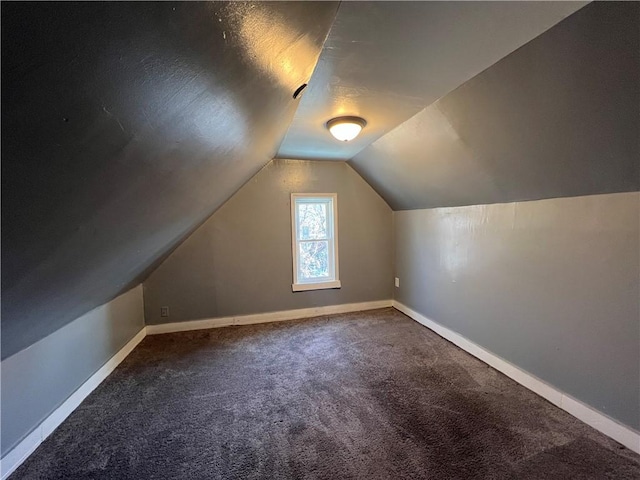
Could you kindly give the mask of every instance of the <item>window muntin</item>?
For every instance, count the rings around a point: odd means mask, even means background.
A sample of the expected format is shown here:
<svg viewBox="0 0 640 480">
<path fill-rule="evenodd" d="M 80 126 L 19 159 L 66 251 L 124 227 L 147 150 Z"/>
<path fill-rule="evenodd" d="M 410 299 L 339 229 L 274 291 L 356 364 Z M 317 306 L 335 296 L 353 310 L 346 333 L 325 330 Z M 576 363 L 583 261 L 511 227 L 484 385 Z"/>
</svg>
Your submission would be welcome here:
<svg viewBox="0 0 640 480">
<path fill-rule="evenodd" d="M 294 291 L 333 288 L 341 287 L 338 277 L 337 227 L 337 194 L 291 194 L 292 222 L 293 275 L 294 279 L 292 287 Z"/>
</svg>

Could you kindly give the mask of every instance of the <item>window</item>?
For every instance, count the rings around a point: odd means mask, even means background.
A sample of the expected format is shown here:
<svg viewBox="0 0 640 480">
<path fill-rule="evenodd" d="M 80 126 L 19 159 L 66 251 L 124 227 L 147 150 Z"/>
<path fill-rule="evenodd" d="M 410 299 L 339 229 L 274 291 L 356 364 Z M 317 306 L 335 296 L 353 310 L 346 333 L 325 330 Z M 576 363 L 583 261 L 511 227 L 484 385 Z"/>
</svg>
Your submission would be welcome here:
<svg viewBox="0 0 640 480">
<path fill-rule="evenodd" d="M 337 194 L 291 194 L 292 222 L 293 278 L 292 290 L 297 291 L 336 288 L 341 286 L 338 273 L 337 199 Z"/>
</svg>

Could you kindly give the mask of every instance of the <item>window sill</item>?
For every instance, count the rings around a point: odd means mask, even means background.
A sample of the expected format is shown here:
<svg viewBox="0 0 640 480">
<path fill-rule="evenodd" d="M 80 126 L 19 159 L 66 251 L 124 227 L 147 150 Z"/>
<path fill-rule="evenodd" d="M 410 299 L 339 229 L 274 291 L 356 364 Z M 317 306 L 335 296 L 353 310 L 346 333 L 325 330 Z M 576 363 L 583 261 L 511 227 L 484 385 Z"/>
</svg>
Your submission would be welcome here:
<svg viewBox="0 0 640 480">
<path fill-rule="evenodd" d="M 338 280 L 334 281 L 317 283 L 292 284 L 292 291 L 296 292 L 297 291 L 322 290 L 320 289 L 332 289 L 341 288 L 341 282 Z"/>
</svg>

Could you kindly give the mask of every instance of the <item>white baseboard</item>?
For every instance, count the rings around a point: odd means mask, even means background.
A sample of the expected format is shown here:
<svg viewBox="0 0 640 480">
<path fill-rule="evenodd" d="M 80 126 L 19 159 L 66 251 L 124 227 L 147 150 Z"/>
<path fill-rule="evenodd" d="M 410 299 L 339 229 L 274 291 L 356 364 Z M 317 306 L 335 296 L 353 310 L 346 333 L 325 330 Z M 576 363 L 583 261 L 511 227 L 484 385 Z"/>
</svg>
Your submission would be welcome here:
<svg viewBox="0 0 640 480">
<path fill-rule="evenodd" d="M 508 362 L 453 331 L 429 319 L 399 302 L 394 300 L 393 307 L 469 353 L 527 388 L 592 427 L 627 447 L 633 451 L 640 454 L 640 434 L 632 429 L 619 423 L 601 412 L 577 400 L 531 374 Z"/>
<path fill-rule="evenodd" d="M 0 460 L 0 479 L 4 480 L 20 466 L 36 449 L 81 403 L 131 352 L 148 334 L 155 334 L 212 328 L 233 325 L 243 325 L 297 319 L 323 315 L 391 307 L 392 300 L 368 302 L 328 306 L 268 313 L 200 320 L 160 325 L 150 325 L 146 326 L 82 385 L 60 406 L 45 419 L 39 425 Z"/>
<path fill-rule="evenodd" d="M 107 378 L 110 374 L 146 336 L 146 327 L 143 327 L 132 339 L 84 383 L 61 405 L 45 419 L 28 435 L 1 459 L 0 464 L 1 479 L 4 480 L 20 466 L 36 449 L 81 403 L 98 385 Z"/>
<path fill-rule="evenodd" d="M 148 325 L 144 328 L 37 427 L 1 459 L 0 464 L 1 479 L 4 480 L 24 462 L 28 457 L 80 404 L 129 354 L 148 334 L 156 334 L 204 329 L 235 325 L 242 325 L 289 320 L 324 315 L 384 308 L 392 306 L 456 345 L 577 418 L 636 452 L 640 454 L 640 434 L 579 401 L 523 370 L 513 365 L 449 329 L 434 322 L 397 301 L 385 300 L 379 301 L 329 306 L 250 315 L 209 319 L 158 325 Z"/>
<path fill-rule="evenodd" d="M 306 318 L 323 315 L 345 313 L 391 307 L 393 304 L 392 300 L 377 301 L 337 305 L 325 306 L 275 312 L 236 316 L 225 317 L 179 322 L 165 324 L 147 325 L 147 334 L 151 335 L 158 334 L 216 328 L 235 325 L 244 325 L 282 321 Z"/>
</svg>

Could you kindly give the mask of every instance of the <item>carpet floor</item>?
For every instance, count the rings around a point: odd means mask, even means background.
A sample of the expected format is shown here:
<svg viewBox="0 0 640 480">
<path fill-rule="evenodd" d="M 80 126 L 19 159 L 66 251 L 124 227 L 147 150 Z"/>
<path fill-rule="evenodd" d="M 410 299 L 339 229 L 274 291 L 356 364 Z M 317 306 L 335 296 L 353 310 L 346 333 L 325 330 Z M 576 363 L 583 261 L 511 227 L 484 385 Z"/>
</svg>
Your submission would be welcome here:
<svg viewBox="0 0 640 480">
<path fill-rule="evenodd" d="M 318 317 L 313 319 L 170 334 L 147 337 L 13 475 L 11 479 L 507 479 L 640 479 L 640 456 L 612 441 L 392 308 L 366 312 Z"/>
</svg>

